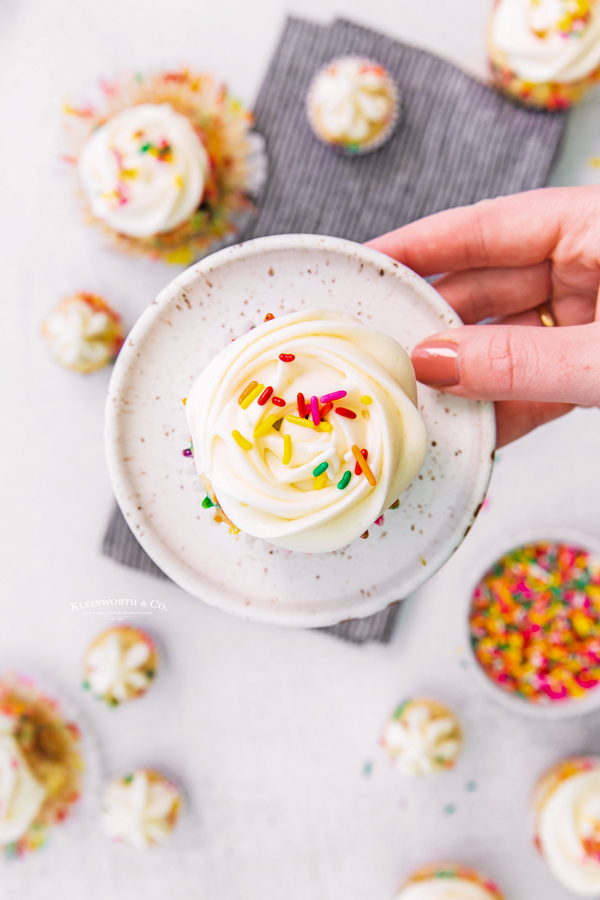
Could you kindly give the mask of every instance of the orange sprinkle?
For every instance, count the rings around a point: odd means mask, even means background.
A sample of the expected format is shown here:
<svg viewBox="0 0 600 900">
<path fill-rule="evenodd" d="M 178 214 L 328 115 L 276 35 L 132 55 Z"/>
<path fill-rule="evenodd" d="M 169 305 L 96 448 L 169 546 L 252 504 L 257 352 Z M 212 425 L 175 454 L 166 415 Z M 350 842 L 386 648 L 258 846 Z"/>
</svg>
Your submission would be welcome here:
<svg viewBox="0 0 600 900">
<path fill-rule="evenodd" d="M 252 381 L 244 390 L 240 396 L 238 401 L 241 406 L 243 402 L 256 387 L 257 387 L 258 383 L 257 381 Z"/>
<path fill-rule="evenodd" d="M 357 445 L 352 445 L 351 450 L 356 460 L 366 477 L 371 486 L 376 486 L 377 481 L 370 467 L 365 459 L 364 459 L 360 449 Z"/>
</svg>

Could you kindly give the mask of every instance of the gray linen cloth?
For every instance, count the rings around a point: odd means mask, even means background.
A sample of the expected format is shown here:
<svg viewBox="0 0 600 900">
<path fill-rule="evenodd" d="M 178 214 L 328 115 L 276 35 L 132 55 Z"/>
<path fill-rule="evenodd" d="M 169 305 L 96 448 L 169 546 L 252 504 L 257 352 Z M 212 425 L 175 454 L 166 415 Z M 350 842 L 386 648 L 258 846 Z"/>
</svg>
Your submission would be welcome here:
<svg viewBox="0 0 600 900">
<path fill-rule="evenodd" d="M 258 213 L 242 238 L 297 232 L 328 234 L 361 242 L 436 211 L 545 185 L 564 132 L 567 117 L 562 113 L 535 112 L 517 105 L 449 63 L 433 55 L 342 19 L 327 26 L 289 17 L 260 91 L 255 108 L 256 129 L 266 138 L 269 161 L 269 176 Z M 399 125 L 390 141 L 372 154 L 351 158 L 336 154 L 316 140 L 310 130 L 305 113 L 305 97 L 315 72 L 333 58 L 346 55 L 362 55 L 380 62 L 394 78 L 403 97 Z M 118 509 L 113 512 L 103 544 L 103 552 L 121 563 L 161 577 L 166 577 L 141 548 Z M 395 604 L 372 617 L 342 623 L 326 630 L 352 642 L 389 641 L 399 606 Z"/>
</svg>

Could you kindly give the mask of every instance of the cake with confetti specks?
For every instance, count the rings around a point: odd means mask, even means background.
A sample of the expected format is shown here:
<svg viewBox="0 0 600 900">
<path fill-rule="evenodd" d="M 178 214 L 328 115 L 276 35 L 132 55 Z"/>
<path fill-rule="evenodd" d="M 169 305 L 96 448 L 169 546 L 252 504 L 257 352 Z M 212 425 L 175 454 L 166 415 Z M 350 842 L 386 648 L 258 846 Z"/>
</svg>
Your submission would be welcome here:
<svg viewBox="0 0 600 900">
<path fill-rule="evenodd" d="M 95 698 L 103 701 L 113 707 L 145 695 L 155 680 L 159 664 L 158 650 L 152 637 L 146 631 L 127 625 L 119 625 L 110 628 L 98 635 L 87 650 L 84 660 L 84 688 L 90 691 Z"/>
<path fill-rule="evenodd" d="M 551 110 L 565 109 L 578 101 L 600 78 L 600 5 L 597 0 L 496 0 L 490 24 L 488 41 L 490 61 L 495 84 L 504 92 L 526 104 Z"/>
<path fill-rule="evenodd" d="M 459 864 L 449 863 L 428 865 L 415 873 L 401 888 L 396 896 L 396 900 L 504 900 L 502 893 L 496 884 L 479 872 Z"/>
<path fill-rule="evenodd" d="M 408 354 L 393 338 L 365 326 L 355 317 L 335 310 L 312 310 L 271 318 L 225 347 L 198 376 L 185 405 L 192 443 L 188 450 L 207 493 L 204 507 L 213 509 L 231 528 L 288 550 L 318 553 L 338 550 L 367 532 L 410 484 L 422 465 L 426 451 L 426 430 L 417 406 L 416 379 Z"/>
</svg>

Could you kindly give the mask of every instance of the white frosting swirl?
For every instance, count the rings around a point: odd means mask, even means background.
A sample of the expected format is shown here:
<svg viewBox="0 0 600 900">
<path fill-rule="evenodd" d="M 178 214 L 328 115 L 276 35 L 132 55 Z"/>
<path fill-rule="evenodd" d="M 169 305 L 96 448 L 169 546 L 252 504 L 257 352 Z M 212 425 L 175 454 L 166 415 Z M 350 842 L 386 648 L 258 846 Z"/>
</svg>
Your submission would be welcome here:
<svg viewBox="0 0 600 900">
<path fill-rule="evenodd" d="M 116 114 L 95 130 L 85 144 L 79 159 L 78 170 L 94 216 L 104 221 L 115 231 L 133 237 L 143 238 L 173 230 L 191 217 L 201 202 L 210 165 L 208 154 L 189 120 L 165 103 L 135 105 Z"/>
<path fill-rule="evenodd" d="M 552 872 L 565 888 L 580 896 L 589 897 L 600 897 L 600 766 L 598 768 L 573 775 L 561 782 L 552 792 L 541 808 L 538 817 L 538 836 L 544 856 Z M 586 842 L 592 842 L 595 846 L 597 855 L 591 856 L 585 846 Z"/>
<path fill-rule="evenodd" d="M 464 878 L 434 877 L 430 879 L 413 882 L 404 887 L 397 896 L 397 900 L 495 900 L 494 896 L 480 884 Z"/>
<path fill-rule="evenodd" d="M 510 68 L 522 80 L 536 84 L 543 84 L 549 82 L 570 83 L 586 77 L 600 65 L 600 8 L 596 0 L 574 0 L 583 9 L 589 10 L 581 19 L 572 19 L 573 0 L 501 0 L 493 15 L 491 30 L 492 45 L 506 55 Z"/>
<path fill-rule="evenodd" d="M 133 694 L 147 689 L 151 680 L 143 669 L 151 654 L 149 646 L 141 640 L 125 647 L 118 632 L 107 634 L 101 642 L 92 647 L 86 657 L 86 672 L 91 691 L 97 697 L 112 696 L 117 702 L 124 702 Z"/>
<path fill-rule="evenodd" d="M 168 839 L 173 829 L 173 813 L 180 801 L 180 794 L 176 787 L 162 778 L 154 779 L 145 770 L 139 770 L 131 775 L 112 782 L 107 788 L 104 794 L 101 820 L 104 831 L 111 840 L 122 842 L 141 850 L 153 844 L 164 844 Z"/>
<path fill-rule="evenodd" d="M 12 717 L 0 715 L 0 845 L 12 843 L 24 835 L 38 814 L 46 797 L 46 790 L 34 777 L 22 753 L 13 733 L 16 722 Z"/>
<path fill-rule="evenodd" d="M 458 720 L 448 709 L 446 715 L 440 714 L 426 701 L 411 701 L 399 717 L 393 716 L 386 724 L 383 736 L 383 744 L 400 772 L 405 775 L 430 775 L 448 768 L 459 756 L 461 749 Z"/>
<path fill-rule="evenodd" d="M 230 344 L 212 360 L 198 378 L 188 396 L 186 408 L 198 473 L 208 479 L 225 514 L 241 531 L 287 549 L 309 552 L 324 552 L 339 549 L 361 535 L 408 486 L 422 465 L 426 450 L 426 430 L 416 406 L 416 382 L 409 356 L 394 339 L 365 326 L 355 317 L 334 310 L 311 310 L 291 314 L 266 322 Z M 287 414 L 298 416 L 296 393 L 320 397 L 339 390 L 348 392 L 337 404 L 357 413 L 353 420 L 331 412 L 326 418 L 332 430 L 315 430 L 287 421 Z M 274 387 L 274 395 L 285 400 L 285 408 L 254 402 L 244 411 L 238 398 L 251 381 Z M 352 445 L 368 450 L 368 463 L 377 481 L 373 488 L 364 475 L 356 477 Z M 253 430 L 271 414 L 282 420 L 281 426 L 255 438 Z M 315 489 L 314 469 L 327 461 L 327 481 L 323 489 Z M 290 464 L 283 465 L 284 435 L 290 435 L 293 449 Z M 233 438 L 235 430 L 252 444 L 252 449 L 242 449 Z M 346 489 L 336 487 L 346 471 L 352 473 Z M 294 362 L 280 362 L 279 353 L 294 354 Z M 360 400 L 365 394 L 373 400 L 367 407 Z"/>
<path fill-rule="evenodd" d="M 76 295 L 64 300 L 49 314 L 43 326 L 43 333 L 50 352 L 57 361 L 68 368 L 83 372 L 92 372 L 104 367 L 112 360 L 120 343 L 121 325 L 106 310 Z"/>
<path fill-rule="evenodd" d="M 395 99 L 389 77 L 381 67 L 362 59 L 349 57 L 334 62 L 315 79 L 310 98 L 322 127 L 329 137 L 340 141 L 361 142 L 368 138 L 374 128 L 388 121 L 392 115 L 395 103 Z"/>
</svg>

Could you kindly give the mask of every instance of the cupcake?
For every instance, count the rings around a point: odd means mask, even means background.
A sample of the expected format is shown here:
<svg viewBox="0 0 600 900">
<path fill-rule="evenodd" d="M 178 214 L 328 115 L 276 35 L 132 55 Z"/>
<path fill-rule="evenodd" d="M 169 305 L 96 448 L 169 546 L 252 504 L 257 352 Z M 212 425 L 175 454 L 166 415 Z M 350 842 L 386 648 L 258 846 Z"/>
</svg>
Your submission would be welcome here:
<svg viewBox="0 0 600 900">
<path fill-rule="evenodd" d="M 84 768 L 80 748 L 80 734 L 77 726 L 64 718 L 56 701 L 43 695 L 30 680 L 19 677 L 9 676 L 0 680 L 0 847 L 7 857 L 21 856 L 29 851 L 37 849 L 45 843 L 50 830 L 65 819 L 79 798 Z"/>
<path fill-rule="evenodd" d="M 595 0 L 496 0 L 489 29 L 489 53 L 494 82 L 504 92 L 529 105 L 551 110 L 564 109 L 578 101 L 600 78 L 600 7 Z"/>
<path fill-rule="evenodd" d="M 386 724 L 383 733 L 381 743 L 400 774 L 427 776 L 453 768 L 462 750 L 462 730 L 458 719 L 454 713 L 438 701 L 429 699 L 409 699 L 399 705 Z"/>
<path fill-rule="evenodd" d="M 153 639 L 145 631 L 126 625 L 112 627 L 98 635 L 91 644 L 84 657 L 84 688 L 89 690 L 95 698 L 103 701 L 114 708 L 124 702 L 141 697 L 148 691 L 156 676 L 159 664 L 158 651 Z"/>
<path fill-rule="evenodd" d="M 417 407 L 416 380 L 408 354 L 393 338 L 364 326 L 357 318 L 335 310 L 310 310 L 271 319 L 224 347 L 199 375 L 188 396 L 185 407 L 196 469 L 208 494 L 204 506 L 216 506 L 220 515 L 234 528 L 285 549 L 316 553 L 337 550 L 363 534 L 409 485 L 421 467 L 426 453 L 426 429 Z"/>
<path fill-rule="evenodd" d="M 114 780 L 106 789 L 102 801 L 101 825 L 109 840 L 126 844 L 137 849 L 142 849 L 167 843 L 178 821 L 183 800 L 181 793 L 177 786 L 163 775 L 153 770 L 141 769 Z"/>
<path fill-rule="evenodd" d="M 65 108 L 81 126 L 73 139 L 75 149 L 66 158 L 76 166 L 89 218 L 101 226 L 117 248 L 186 265 L 235 235 L 254 209 L 250 198 L 258 196 L 267 174 L 263 139 L 251 132 L 252 116 L 209 76 L 184 70 L 146 77 L 136 76 L 104 87 L 104 100 L 100 107 Z"/>
<path fill-rule="evenodd" d="M 471 642 L 476 660 L 492 683 L 501 690 L 530 703 L 547 706 L 585 698 L 600 684 L 600 563 L 586 550 L 574 544 L 551 541 L 541 541 L 520 546 L 501 557 L 484 575 L 476 587 L 472 597 L 469 621 Z"/>
<path fill-rule="evenodd" d="M 503 896 L 496 884 L 477 871 L 453 863 L 431 865 L 424 868 L 415 873 L 401 888 L 396 896 L 396 900 L 503 900 Z"/>
<path fill-rule="evenodd" d="M 542 776 L 534 792 L 535 832 L 536 845 L 556 879 L 568 890 L 579 897 L 600 897 L 600 757 L 579 757 L 564 760 Z"/>
<path fill-rule="evenodd" d="M 48 316 L 42 326 L 42 336 L 52 356 L 62 365 L 75 371 L 87 374 L 101 369 L 114 361 L 124 341 L 124 335 L 120 316 L 99 296 L 85 292 L 78 292 L 63 299 Z"/>
<path fill-rule="evenodd" d="M 396 125 L 399 106 L 399 98 L 396 86 L 389 74 L 381 65 L 368 59 L 357 57 L 345 57 L 333 61 L 324 67 L 314 78 L 307 99 L 307 113 L 310 125 L 317 138 L 330 146 L 354 155 L 370 152 L 378 148 L 389 139 Z"/>
</svg>

